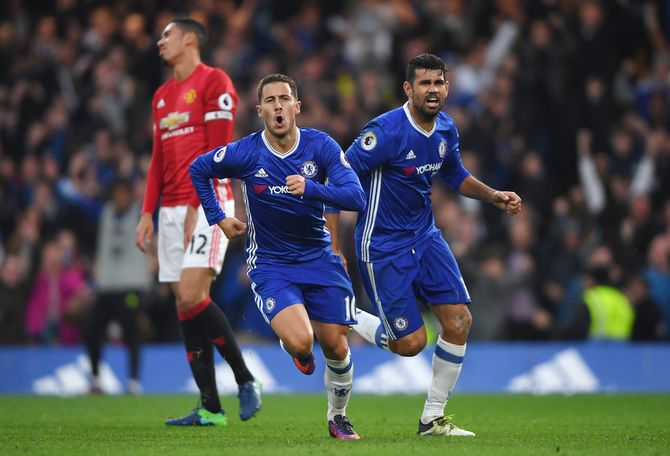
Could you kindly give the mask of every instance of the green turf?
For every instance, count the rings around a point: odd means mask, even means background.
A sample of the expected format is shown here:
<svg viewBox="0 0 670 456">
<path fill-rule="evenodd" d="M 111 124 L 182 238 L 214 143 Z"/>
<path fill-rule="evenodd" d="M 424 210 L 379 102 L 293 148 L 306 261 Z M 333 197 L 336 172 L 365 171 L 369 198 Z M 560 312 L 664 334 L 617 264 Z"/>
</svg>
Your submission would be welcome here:
<svg viewBox="0 0 670 456">
<path fill-rule="evenodd" d="M 172 428 L 163 425 L 163 419 L 188 412 L 194 404 L 193 396 L 81 397 L 72 399 L 26 396 L 0 396 L 0 454 L 154 454 L 163 456 L 176 454 L 297 455 L 407 455 L 416 454 L 467 455 L 484 454 L 517 455 L 558 454 L 616 455 L 620 454 L 649 455 L 670 454 L 670 395 L 633 395 L 557 396 L 541 397 L 506 395 L 464 395 L 452 397 L 447 412 L 455 414 L 456 423 L 477 433 L 476 438 L 419 437 L 415 435 L 418 416 L 424 400 L 417 396 L 354 396 L 347 412 L 363 440 L 342 442 L 329 438 L 325 421 L 326 395 L 266 396 L 260 416 L 243 423 L 237 418 L 237 398 L 223 397 L 229 417 L 228 428 Z"/>
</svg>

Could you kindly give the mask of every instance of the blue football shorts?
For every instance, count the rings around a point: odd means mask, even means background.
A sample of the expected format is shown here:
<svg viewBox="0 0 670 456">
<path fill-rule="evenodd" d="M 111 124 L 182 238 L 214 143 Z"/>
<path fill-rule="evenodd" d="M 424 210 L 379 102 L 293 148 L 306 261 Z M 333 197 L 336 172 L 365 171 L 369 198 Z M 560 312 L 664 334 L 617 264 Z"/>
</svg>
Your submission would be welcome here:
<svg viewBox="0 0 670 456">
<path fill-rule="evenodd" d="M 414 332 L 424 325 L 417 299 L 428 305 L 471 303 L 470 297 L 455 259 L 440 232 L 435 232 L 414 248 L 403 254 L 393 257 L 390 261 L 359 262 L 361 277 L 369 297 L 390 339 L 395 340 Z"/>
<path fill-rule="evenodd" d="M 325 323 L 331 323 L 348 325 L 356 323 L 355 300 L 351 281 L 339 256 L 331 255 L 325 258 L 299 264 L 259 265 L 248 272 L 251 281 L 257 307 L 268 323 L 284 308 L 297 304 L 303 304 L 310 319 Z"/>
</svg>

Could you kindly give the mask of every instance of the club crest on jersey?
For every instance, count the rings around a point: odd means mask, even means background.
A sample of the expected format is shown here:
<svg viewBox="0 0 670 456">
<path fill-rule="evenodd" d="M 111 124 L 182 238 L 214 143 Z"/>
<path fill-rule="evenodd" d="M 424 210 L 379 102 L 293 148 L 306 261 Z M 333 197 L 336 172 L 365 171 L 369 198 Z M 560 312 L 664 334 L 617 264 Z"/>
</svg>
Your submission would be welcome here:
<svg viewBox="0 0 670 456">
<path fill-rule="evenodd" d="M 275 299 L 271 297 L 270 297 L 265 300 L 265 305 L 266 313 L 268 313 L 272 312 L 275 307 L 276 303 Z"/>
<path fill-rule="evenodd" d="M 192 88 L 185 93 L 183 98 L 186 104 L 192 104 L 197 98 L 197 92 Z"/>
<path fill-rule="evenodd" d="M 309 160 L 305 162 L 300 166 L 300 171 L 303 176 L 307 178 L 313 178 L 317 173 L 318 169 L 314 161 Z"/>
<path fill-rule="evenodd" d="M 189 121 L 190 117 L 190 112 L 171 112 L 166 116 L 160 119 L 159 126 L 160 129 L 165 129 L 172 130 L 176 128 L 180 125 Z"/>
<path fill-rule="evenodd" d="M 367 131 L 362 137 L 360 142 L 361 146 L 364 150 L 369 151 L 373 149 L 376 145 L 377 143 L 377 139 L 375 135 L 372 131 Z"/>
<path fill-rule="evenodd" d="M 224 158 L 226 153 L 227 147 L 228 146 L 224 146 L 224 147 L 218 149 L 213 158 L 215 163 L 217 163 L 221 162 Z"/>
<path fill-rule="evenodd" d="M 340 153 L 340 160 L 343 166 L 347 168 L 351 168 L 351 166 L 347 160 L 344 152 L 342 150 Z"/>
<path fill-rule="evenodd" d="M 442 140 L 439 145 L 438 152 L 441 159 L 442 159 L 445 157 L 446 153 L 446 141 Z"/>
<path fill-rule="evenodd" d="M 400 331 L 401 331 L 405 330 L 408 326 L 408 320 L 404 317 L 399 317 L 395 319 L 393 323 L 395 328 Z"/>
</svg>

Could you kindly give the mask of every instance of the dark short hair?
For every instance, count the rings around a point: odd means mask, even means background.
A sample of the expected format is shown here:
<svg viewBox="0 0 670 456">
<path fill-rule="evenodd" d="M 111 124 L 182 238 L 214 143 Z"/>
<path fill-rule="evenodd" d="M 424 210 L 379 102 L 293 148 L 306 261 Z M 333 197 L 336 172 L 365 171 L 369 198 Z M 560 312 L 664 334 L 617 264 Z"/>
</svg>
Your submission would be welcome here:
<svg viewBox="0 0 670 456">
<path fill-rule="evenodd" d="M 191 32 L 195 34 L 198 42 L 198 49 L 201 54 L 203 52 L 207 44 L 207 34 L 204 25 L 194 19 L 186 17 L 171 19 L 170 23 L 176 24 L 182 31 L 183 33 L 187 33 Z"/>
<path fill-rule="evenodd" d="M 108 188 L 108 197 L 111 197 L 116 191 L 121 190 L 127 191 L 131 193 L 133 192 L 133 182 L 130 178 L 122 177 L 116 177 L 109 183 Z"/>
<path fill-rule="evenodd" d="M 291 78 L 284 74 L 278 73 L 274 73 L 266 76 L 262 78 L 258 85 L 257 90 L 257 95 L 259 104 L 261 101 L 262 91 L 265 85 L 275 82 L 284 82 L 288 84 L 290 88 L 291 94 L 298 101 L 298 91 L 296 82 Z"/>
<path fill-rule="evenodd" d="M 610 272 L 608 268 L 604 266 L 591 266 L 587 271 L 587 275 L 591 277 L 598 285 L 610 285 Z"/>
<path fill-rule="evenodd" d="M 412 84 L 416 76 L 416 69 L 418 68 L 430 70 L 441 70 L 446 79 L 447 72 L 446 63 L 440 58 L 432 54 L 424 53 L 412 58 L 409 62 L 406 71 L 406 81 Z"/>
</svg>

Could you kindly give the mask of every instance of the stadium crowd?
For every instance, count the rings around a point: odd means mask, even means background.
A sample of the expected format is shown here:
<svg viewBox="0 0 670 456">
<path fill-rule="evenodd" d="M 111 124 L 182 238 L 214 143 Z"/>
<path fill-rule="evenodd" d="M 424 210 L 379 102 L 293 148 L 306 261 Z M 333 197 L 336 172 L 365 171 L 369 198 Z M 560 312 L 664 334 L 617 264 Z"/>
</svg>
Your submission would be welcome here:
<svg viewBox="0 0 670 456">
<path fill-rule="evenodd" d="M 130 185 L 134 202 L 123 210 L 138 211 L 151 152 L 151 94 L 169 74 L 157 55 L 156 40 L 171 17 L 190 15 L 208 26 L 210 42 L 204 61 L 227 71 L 240 93 L 235 138 L 263 128 L 255 112 L 257 80 L 268 73 L 283 72 L 295 78 L 301 89 L 300 125 L 325 130 L 346 150 L 369 119 L 404 102 L 401 89 L 406 61 L 423 52 L 433 52 L 449 63 L 450 90 L 446 108 L 458 126 L 464 164 L 472 173 L 495 187 L 512 189 L 525 200 L 521 215 L 508 219 L 493 208 L 459 197 L 438 183 L 434 188 L 435 219 L 461 266 L 473 300 L 471 340 L 612 338 L 638 340 L 670 340 L 670 6 L 662 1 L 541 0 L 453 0 L 271 1 L 267 0 L 131 1 L 60 0 L 49 3 L 8 0 L 0 8 L 0 344 L 76 344 L 82 341 L 87 312 L 99 292 L 104 260 L 98 250 L 113 226 L 102 229 L 102 215 L 115 185 Z M 270 340 L 274 337 L 256 309 L 246 273 L 243 242 L 233 241 L 222 273 L 213 290 L 242 340 Z M 173 299 L 168 288 L 155 281 L 156 259 L 150 259 L 142 285 L 140 324 L 143 341 L 176 341 L 179 335 Z M 623 333 L 602 328 L 587 292 L 599 286 L 632 310 L 633 324 Z M 371 308 L 358 281 L 353 246 L 354 213 L 342 213 L 340 233 L 361 308 Z M 131 238 L 127 244 L 109 245 L 109 249 L 134 249 Z M 238 206 L 243 204 L 236 186 Z"/>
</svg>

